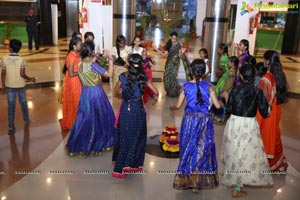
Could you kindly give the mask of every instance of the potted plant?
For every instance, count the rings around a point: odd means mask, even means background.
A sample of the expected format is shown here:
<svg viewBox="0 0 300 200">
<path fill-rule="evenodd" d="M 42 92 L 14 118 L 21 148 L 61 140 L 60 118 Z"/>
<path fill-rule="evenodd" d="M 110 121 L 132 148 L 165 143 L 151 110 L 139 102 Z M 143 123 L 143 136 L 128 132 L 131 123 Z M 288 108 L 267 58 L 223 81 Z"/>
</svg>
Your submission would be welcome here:
<svg viewBox="0 0 300 200">
<path fill-rule="evenodd" d="M 183 38 L 184 40 L 182 44 L 182 48 L 185 48 L 187 53 L 189 49 L 189 42 L 191 37 L 191 33 L 189 32 L 185 32 L 187 33 L 183 33 Z"/>
<path fill-rule="evenodd" d="M 143 37 L 144 36 L 143 27 L 141 26 L 137 26 L 136 29 L 136 35 Z"/>
<path fill-rule="evenodd" d="M 142 16 L 138 18 L 139 23 L 140 21 L 141 27 L 142 27 L 144 32 L 146 32 L 146 29 L 148 25 L 150 22 L 151 17 L 149 16 Z"/>
<path fill-rule="evenodd" d="M 2 40 L 2 44 L 3 44 L 5 48 L 8 48 L 10 42 L 11 36 L 12 33 L 15 28 L 15 25 L 11 23 L 8 23 L 4 25 L 4 30 L 3 28 L 4 36 Z"/>
<path fill-rule="evenodd" d="M 145 35 L 146 29 L 150 21 L 150 16 L 142 16 L 138 18 L 137 19 L 137 23 L 138 21 L 140 25 L 136 27 L 136 35 L 138 35 L 142 37 L 146 36 Z"/>
<path fill-rule="evenodd" d="M 195 25 L 192 25 L 190 29 L 192 39 L 195 40 L 197 37 L 196 29 Z"/>
</svg>

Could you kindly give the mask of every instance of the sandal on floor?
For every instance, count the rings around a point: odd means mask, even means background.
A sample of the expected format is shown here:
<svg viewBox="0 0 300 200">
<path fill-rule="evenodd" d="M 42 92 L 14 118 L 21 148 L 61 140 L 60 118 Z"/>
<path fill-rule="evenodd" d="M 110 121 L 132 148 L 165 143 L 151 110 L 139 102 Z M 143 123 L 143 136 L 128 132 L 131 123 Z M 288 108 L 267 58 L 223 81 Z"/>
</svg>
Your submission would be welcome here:
<svg viewBox="0 0 300 200">
<path fill-rule="evenodd" d="M 14 134 L 15 132 L 15 128 L 9 128 L 8 133 L 9 134 Z"/>
<path fill-rule="evenodd" d="M 122 173 L 126 174 L 127 173 L 133 173 L 137 172 L 137 168 L 125 167 L 122 169 Z"/>
<path fill-rule="evenodd" d="M 137 169 L 137 171 L 143 171 L 143 166 L 139 166 Z"/>
<path fill-rule="evenodd" d="M 232 197 L 243 197 L 247 196 L 247 192 L 245 191 L 241 191 L 233 190 L 232 193 Z"/>
<path fill-rule="evenodd" d="M 127 177 L 127 174 L 114 172 L 112 173 L 112 177 L 124 179 Z"/>
</svg>

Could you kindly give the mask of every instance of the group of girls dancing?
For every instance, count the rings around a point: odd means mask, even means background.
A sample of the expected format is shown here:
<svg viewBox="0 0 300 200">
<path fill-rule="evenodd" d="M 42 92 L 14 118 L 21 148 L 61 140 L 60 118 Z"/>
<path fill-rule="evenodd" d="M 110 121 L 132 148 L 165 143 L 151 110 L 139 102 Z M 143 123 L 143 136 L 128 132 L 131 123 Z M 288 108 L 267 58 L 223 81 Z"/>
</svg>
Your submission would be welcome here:
<svg viewBox="0 0 300 200">
<path fill-rule="evenodd" d="M 239 45 L 241 53 L 239 57 L 233 56 L 228 58 L 228 49 L 225 44 L 221 44 L 218 51 L 221 55 L 219 81 L 216 86 L 209 82 L 209 78 L 211 71 L 208 60 L 208 54 L 205 48 L 199 50 L 200 57 L 189 64 L 177 40 L 177 34 L 172 32 L 171 37 L 166 46 L 167 58 L 164 75 L 164 86 L 167 96 L 174 97 L 178 96 L 178 101 L 170 106 L 171 110 L 179 109 L 186 99 L 185 111 L 182 121 L 180 135 L 180 159 L 173 185 L 174 189 L 190 189 L 197 194 L 199 189 L 214 188 L 219 185 L 218 167 L 214 137 L 214 115 L 211 115 L 211 103 L 215 110 L 226 110 L 226 114 L 230 114 L 224 130 L 221 163 L 224 167 L 222 183 L 227 186 L 233 187 L 232 196 L 237 197 L 247 196 L 247 192 L 241 189 L 245 186 L 269 186 L 273 185 L 271 173 L 288 169 L 281 142 L 279 124 L 281 113 L 281 106 L 285 99 L 287 92 L 287 84 L 280 60 L 279 54 L 275 51 L 269 50 L 264 53 L 263 63 L 256 64 L 255 57 L 249 55 L 249 44 L 247 40 L 242 40 Z M 131 47 L 127 46 L 125 36 L 119 35 L 112 53 L 105 51 L 104 55 L 108 60 L 108 70 L 104 69 L 95 62 L 98 58 L 94 54 L 94 41 L 85 41 L 80 48 L 81 38 L 71 39 L 70 48 L 66 64 L 67 72 L 64 88 L 68 87 L 67 79 L 77 75 L 80 80 L 82 87 L 77 112 L 66 147 L 68 154 L 99 155 L 104 150 L 109 150 L 114 147 L 112 161 L 114 165 L 112 176 L 118 178 L 126 178 L 128 172 L 134 172 L 143 169 L 146 147 L 147 128 L 143 97 L 147 89 L 150 97 L 157 101 L 158 91 L 153 85 L 151 79 L 150 63 L 154 63 L 147 54 L 146 49 L 140 46 L 141 38 L 135 37 Z M 123 98 L 118 100 L 116 118 L 113 109 L 101 85 L 101 79 L 99 75 L 113 77 L 114 93 Z M 176 79 L 180 57 L 185 61 L 185 67 L 188 81 L 181 88 Z"/>
<path fill-rule="evenodd" d="M 74 34 L 70 42 L 70 50 L 66 60 L 65 71 L 66 76 L 63 87 L 61 101 L 66 111 L 63 116 L 62 124 L 68 120 L 69 125 L 61 127 L 64 129 L 71 129 L 69 137 L 66 146 L 66 150 L 68 155 L 72 156 L 80 154 L 87 157 L 91 155 L 98 156 L 104 151 L 113 149 L 113 163 L 115 164 L 112 176 L 119 178 L 126 178 L 128 171 L 142 170 L 145 156 L 147 131 L 146 120 L 146 113 L 144 107 L 143 94 L 148 90 L 155 103 L 158 99 L 158 90 L 152 85 L 152 76 L 149 62 L 154 63 L 143 47 L 139 53 L 134 51 L 134 44 L 131 51 L 125 59 L 125 61 L 121 58 L 122 49 L 120 47 L 124 36 L 118 36 L 115 49 L 117 54 L 111 53 L 105 49 L 103 56 L 107 58 L 108 67 L 98 65 L 97 61 L 99 58 L 95 53 L 94 35 L 89 31 L 87 36 L 83 44 L 81 38 Z M 114 111 L 105 92 L 102 87 L 101 76 L 114 77 L 114 73 L 119 73 L 117 81 L 114 85 L 114 93 L 118 93 L 122 98 L 122 102 L 118 105 L 117 120 L 116 120 Z M 73 86 L 73 82 L 78 83 L 79 93 L 77 102 L 74 103 L 74 98 L 65 92 L 75 93 L 69 85 Z M 74 113 L 72 113 L 72 121 L 68 119 L 68 110 L 71 104 L 74 109 Z M 127 67 L 117 66 L 123 70 L 116 70 L 115 66 L 123 60 Z M 141 39 L 140 37 L 136 37 L 134 43 Z"/>
<path fill-rule="evenodd" d="M 220 44 L 219 52 L 221 56 L 220 63 L 220 71 L 225 70 L 220 75 L 220 79 L 215 87 L 207 80 L 206 63 L 203 59 L 197 59 L 192 62 L 189 67 L 192 71 L 193 79 L 185 83 L 176 103 L 170 106 L 172 110 L 179 109 L 186 98 L 185 112 L 182 121 L 180 135 L 180 159 L 173 185 L 174 189 L 190 189 L 197 193 L 199 189 L 214 188 L 219 185 L 218 170 L 214 140 L 213 115 L 210 114 L 210 101 L 216 110 L 225 110 L 230 116 L 225 125 L 221 155 L 221 163 L 224 167 L 222 182 L 225 186 L 233 187 L 232 196 L 237 197 L 247 196 L 247 192 L 241 189 L 245 186 L 273 186 L 272 173 L 284 173 L 287 169 L 287 163 L 283 151 L 280 135 L 279 123 L 281 112 L 281 106 L 287 94 L 287 84 L 278 53 L 272 50 L 265 51 L 263 58 L 263 63 L 256 63 L 255 57 L 249 55 L 249 42 L 243 39 L 239 45 L 243 53 L 238 57 L 227 57 L 227 48 L 225 44 Z M 248 57 L 242 54 L 248 52 Z M 256 79 L 257 86 L 254 85 Z"/>
</svg>

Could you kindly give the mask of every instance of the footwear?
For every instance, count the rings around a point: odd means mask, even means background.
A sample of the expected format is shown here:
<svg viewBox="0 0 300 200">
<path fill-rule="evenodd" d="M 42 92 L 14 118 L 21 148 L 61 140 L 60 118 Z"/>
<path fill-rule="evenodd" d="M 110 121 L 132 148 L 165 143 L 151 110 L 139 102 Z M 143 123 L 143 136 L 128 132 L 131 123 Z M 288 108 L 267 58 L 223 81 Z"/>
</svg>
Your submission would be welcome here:
<svg viewBox="0 0 300 200">
<path fill-rule="evenodd" d="M 125 167 L 122 169 L 122 173 L 126 174 L 129 173 L 133 173 L 137 172 L 137 168 Z"/>
<path fill-rule="evenodd" d="M 27 120 L 23 122 L 26 124 L 26 125 L 31 123 L 31 120 Z"/>
<path fill-rule="evenodd" d="M 102 149 L 105 151 L 112 151 L 112 147 L 106 147 Z"/>
<path fill-rule="evenodd" d="M 137 171 L 143 171 L 143 166 L 139 166 L 137 169 Z"/>
<path fill-rule="evenodd" d="M 127 177 L 127 174 L 114 172 L 112 173 L 112 177 L 124 179 Z"/>
<path fill-rule="evenodd" d="M 241 191 L 233 190 L 232 193 L 232 197 L 243 197 L 247 196 L 247 192 L 245 191 Z"/>
<path fill-rule="evenodd" d="M 15 132 L 15 128 L 9 128 L 8 133 L 9 134 L 14 134 Z"/>
</svg>

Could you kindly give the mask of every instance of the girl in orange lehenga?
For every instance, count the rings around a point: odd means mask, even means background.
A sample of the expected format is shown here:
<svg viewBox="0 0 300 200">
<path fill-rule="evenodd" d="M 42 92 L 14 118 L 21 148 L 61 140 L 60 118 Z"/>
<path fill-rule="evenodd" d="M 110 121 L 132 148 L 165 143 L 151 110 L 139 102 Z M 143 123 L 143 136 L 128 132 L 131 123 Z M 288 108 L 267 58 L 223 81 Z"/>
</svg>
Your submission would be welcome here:
<svg viewBox="0 0 300 200">
<path fill-rule="evenodd" d="M 283 149 L 281 141 L 281 135 L 279 126 L 281 114 L 281 106 L 287 94 L 287 84 L 286 77 L 282 69 L 279 54 L 275 51 L 269 50 L 264 53 L 264 62 L 265 66 L 267 66 L 269 71 L 262 77 L 259 83 L 259 87 L 263 92 L 267 100 L 271 106 L 270 116 L 266 118 L 262 117 L 258 111 L 257 114 L 257 119 L 260 126 L 261 134 L 265 149 L 268 159 L 271 171 L 280 171 L 284 172 L 287 168 L 287 161 L 283 153 Z"/>
<path fill-rule="evenodd" d="M 80 48 L 82 43 L 82 39 L 77 37 L 75 37 L 70 40 L 69 47 L 69 52 L 66 59 L 66 66 L 67 70 L 66 74 L 64 87 L 63 92 L 63 103 L 62 108 L 63 112 L 62 127 L 63 130 L 67 130 L 71 129 L 75 121 L 77 113 L 77 109 L 80 97 L 82 85 L 78 76 L 78 67 L 80 60 L 79 51 L 80 53 Z"/>
</svg>

